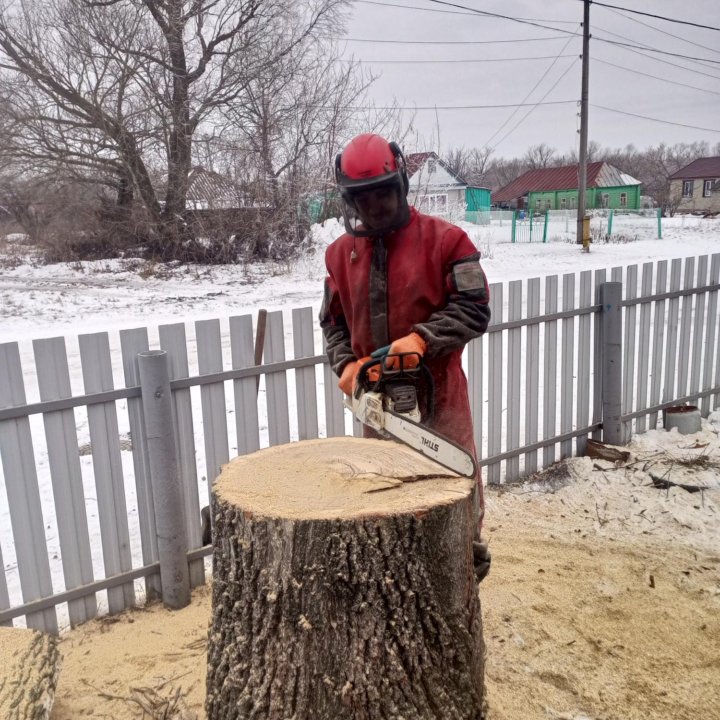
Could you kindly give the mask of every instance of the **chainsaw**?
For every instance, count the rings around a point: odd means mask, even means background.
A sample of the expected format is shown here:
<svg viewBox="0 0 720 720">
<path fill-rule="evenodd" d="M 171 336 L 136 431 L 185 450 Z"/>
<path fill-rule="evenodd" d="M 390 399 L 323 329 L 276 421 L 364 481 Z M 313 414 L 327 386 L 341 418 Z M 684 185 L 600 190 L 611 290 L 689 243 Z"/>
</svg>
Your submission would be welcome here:
<svg viewBox="0 0 720 720">
<path fill-rule="evenodd" d="M 446 468 L 464 477 L 475 477 L 477 469 L 475 460 L 471 453 L 448 438 L 430 429 L 423 424 L 418 401 L 418 388 L 422 383 L 426 390 L 427 406 L 424 421 L 431 424 L 434 410 L 434 382 L 429 370 L 418 353 L 388 353 L 389 345 L 375 351 L 360 368 L 352 398 L 346 396 L 345 404 L 358 420 L 384 437 L 399 441 Z"/>
</svg>

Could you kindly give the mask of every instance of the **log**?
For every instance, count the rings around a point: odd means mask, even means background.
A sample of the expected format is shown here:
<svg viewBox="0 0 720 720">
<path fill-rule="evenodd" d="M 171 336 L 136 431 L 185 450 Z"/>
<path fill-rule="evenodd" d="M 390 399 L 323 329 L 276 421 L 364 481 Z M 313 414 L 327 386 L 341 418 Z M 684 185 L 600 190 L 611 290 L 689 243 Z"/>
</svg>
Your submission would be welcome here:
<svg viewBox="0 0 720 720">
<path fill-rule="evenodd" d="M 61 659 L 56 637 L 32 629 L 0 627 L 0 717 L 4 720 L 46 720 L 50 717 L 60 670 Z"/>
<path fill-rule="evenodd" d="M 472 542 L 476 521 L 473 505 L 476 482 L 456 476 L 401 444 L 373 439 L 338 438 L 297 442 L 237 458 L 225 466 L 213 490 L 214 540 L 212 615 L 209 633 L 206 711 L 209 720 L 402 720 L 479 720 L 483 717 L 484 651 L 480 602 L 473 570 Z"/>
</svg>

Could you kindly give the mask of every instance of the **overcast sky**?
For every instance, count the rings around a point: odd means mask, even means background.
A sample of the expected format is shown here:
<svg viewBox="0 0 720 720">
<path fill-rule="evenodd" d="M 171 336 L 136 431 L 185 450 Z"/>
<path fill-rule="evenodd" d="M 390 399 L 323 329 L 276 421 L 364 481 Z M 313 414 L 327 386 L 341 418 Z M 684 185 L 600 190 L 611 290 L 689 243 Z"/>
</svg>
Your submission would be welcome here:
<svg viewBox="0 0 720 720">
<path fill-rule="evenodd" d="M 381 75 L 369 92 L 377 105 L 396 103 L 406 107 L 497 105 L 526 102 L 547 102 L 580 100 L 582 37 L 568 37 L 567 32 L 581 33 L 583 3 L 579 0 L 447 0 L 457 5 L 533 21 L 556 30 L 485 16 L 425 0 L 356 0 L 347 24 L 345 53 L 368 63 L 373 72 Z M 659 143 L 707 141 L 713 146 L 720 141 L 720 32 L 679 24 L 591 5 L 590 103 L 680 124 L 699 126 L 716 132 L 669 125 L 590 107 L 590 138 L 606 146 L 619 147 L 632 143 L 640 148 Z M 520 155 L 531 145 L 544 142 L 563 152 L 577 146 L 579 121 L 577 104 L 538 105 L 520 122 L 532 107 L 452 110 L 418 110 L 413 121 L 424 143 L 441 152 L 459 146 L 472 147 L 493 146 L 498 157 Z M 720 28 L 720 0 L 604 0 L 611 4 Z M 599 38 L 657 48 L 682 58 L 604 43 Z M 499 62 L 423 63 L 397 63 L 369 61 L 411 60 L 474 60 L 503 59 Z M 365 40 L 442 41 L 449 44 L 414 44 L 354 42 Z M 488 44 L 457 44 L 493 40 L 513 41 Z M 703 64 L 687 57 L 711 59 Z"/>
</svg>

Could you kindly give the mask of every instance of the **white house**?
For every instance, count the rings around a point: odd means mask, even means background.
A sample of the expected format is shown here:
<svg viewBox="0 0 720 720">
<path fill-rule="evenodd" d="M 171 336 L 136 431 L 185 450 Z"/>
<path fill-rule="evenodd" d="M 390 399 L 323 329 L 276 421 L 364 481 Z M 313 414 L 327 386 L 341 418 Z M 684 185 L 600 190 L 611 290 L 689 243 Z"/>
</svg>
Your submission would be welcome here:
<svg viewBox="0 0 720 720">
<path fill-rule="evenodd" d="M 409 180 L 408 202 L 427 214 L 440 215 L 449 219 L 455 219 L 464 218 L 466 203 L 466 193 L 467 183 L 450 170 L 435 152 L 412 153 L 406 156 L 406 163 Z"/>
</svg>

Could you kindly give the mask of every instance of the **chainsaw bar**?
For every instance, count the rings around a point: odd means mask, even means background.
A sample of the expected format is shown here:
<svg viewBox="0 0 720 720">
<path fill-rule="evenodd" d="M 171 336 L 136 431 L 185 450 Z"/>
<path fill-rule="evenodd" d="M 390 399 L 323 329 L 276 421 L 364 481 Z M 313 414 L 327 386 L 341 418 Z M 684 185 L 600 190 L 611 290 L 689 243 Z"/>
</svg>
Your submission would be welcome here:
<svg viewBox="0 0 720 720">
<path fill-rule="evenodd" d="M 476 477 L 477 469 L 475 459 L 466 449 L 442 435 L 433 431 L 401 414 L 388 410 L 384 410 L 384 430 L 391 436 L 451 471 L 465 477 L 472 478 Z"/>
</svg>

